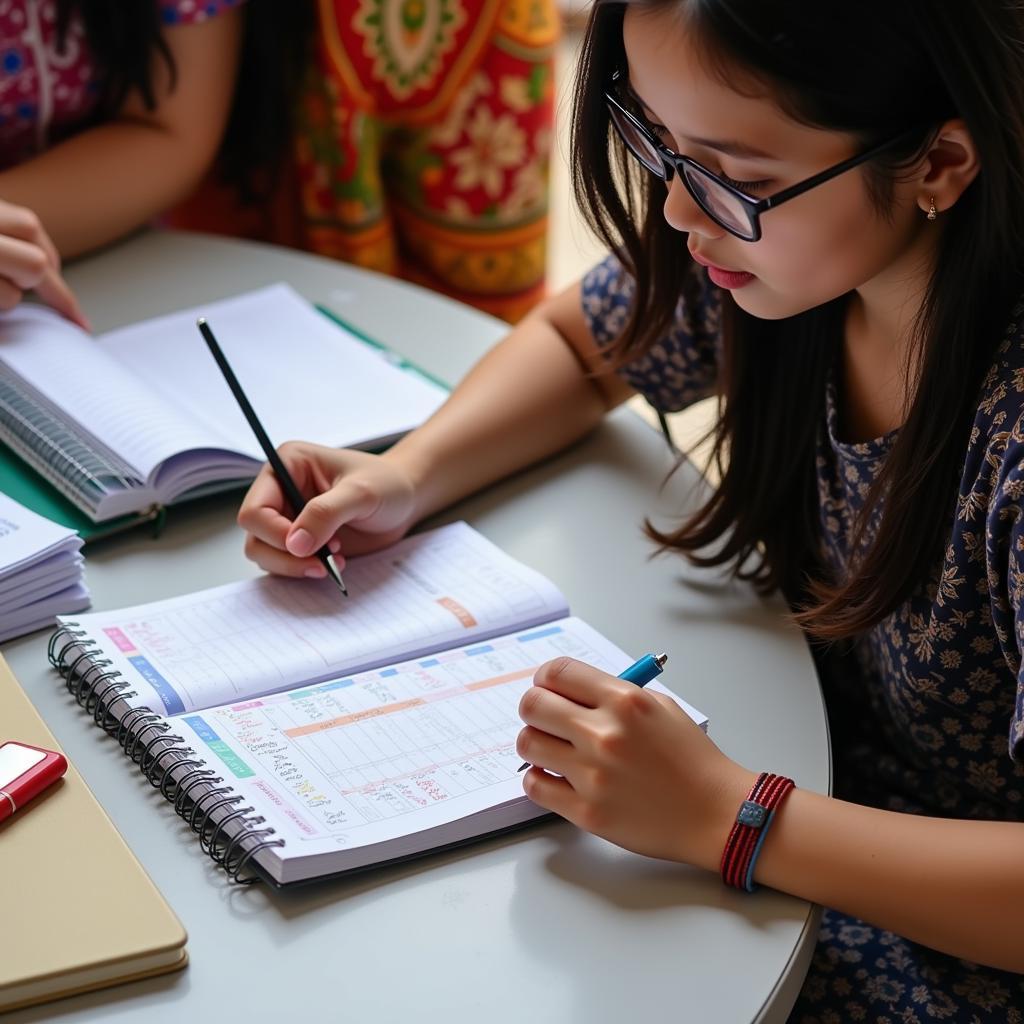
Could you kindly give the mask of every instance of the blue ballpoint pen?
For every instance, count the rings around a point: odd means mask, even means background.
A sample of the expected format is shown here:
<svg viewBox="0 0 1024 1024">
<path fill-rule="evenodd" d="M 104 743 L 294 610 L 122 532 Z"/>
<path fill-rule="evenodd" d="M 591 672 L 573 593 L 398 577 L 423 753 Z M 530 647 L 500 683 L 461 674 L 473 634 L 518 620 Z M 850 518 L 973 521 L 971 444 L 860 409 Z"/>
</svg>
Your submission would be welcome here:
<svg viewBox="0 0 1024 1024">
<path fill-rule="evenodd" d="M 647 654 L 619 674 L 618 678 L 631 682 L 642 688 L 662 673 L 664 665 L 667 661 L 667 654 L 663 653 L 658 655 Z M 529 763 L 524 762 L 517 771 L 521 772 L 529 767 Z"/>
</svg>

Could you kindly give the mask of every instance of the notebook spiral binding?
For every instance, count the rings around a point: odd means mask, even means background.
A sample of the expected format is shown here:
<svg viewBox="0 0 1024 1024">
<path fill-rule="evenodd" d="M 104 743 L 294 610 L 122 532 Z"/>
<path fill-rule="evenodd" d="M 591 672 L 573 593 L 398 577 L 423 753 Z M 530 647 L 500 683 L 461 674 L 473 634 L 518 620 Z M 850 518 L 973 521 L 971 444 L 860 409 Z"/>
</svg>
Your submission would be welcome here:
<svg viewBox="0 0 1024 1024">
<path fill-rule="evenodd" d="M 245 800 L 178 735 L 171 733 L 171 724 L 147 706 L 131 708 L 119 718 L 110 711 L 116 701 L 137 696 L 119 670 L 112 669 L 110 660 L 99 657 L 99 650 L 79 623 L 67 622 L 50 637 L 47 654 L 51 665 L 60 673 L 69 692 L 100 728 L 114 738 L 125 753 L 196 834 L 201 848 L 226 874 L 233 884 L 248 885 L 260 880 L 259 874 L 242 875 L 252 858 L 263 848 L 285 846 L 272 827 L 260 828 L 266 821 L 251 808 L 238 806 Z M 226 828 L 234 823 L 234 834 L 229 836 Z"/>
<path fill-rule="evenodd" d="M 8 368 L 0 366 L 0 437 L 22 458 L 31 465 L 50 483 L 68 498 L 93 504 L 90 495 L 96 492 L 103 493 L 109 489 L 103 481 L 114 481 L 124 487 L 138 486 L 141 482 L 128 469 L 90 443 L 66 421 L 50 403 Z"/>
</svg>

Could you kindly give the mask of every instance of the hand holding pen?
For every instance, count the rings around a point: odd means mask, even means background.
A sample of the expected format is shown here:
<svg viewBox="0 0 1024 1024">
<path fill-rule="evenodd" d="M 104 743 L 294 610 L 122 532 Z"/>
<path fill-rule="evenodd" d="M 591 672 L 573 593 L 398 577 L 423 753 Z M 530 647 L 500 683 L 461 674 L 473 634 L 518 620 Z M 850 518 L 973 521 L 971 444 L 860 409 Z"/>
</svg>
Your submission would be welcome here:
<svg viewBox="0 0 1024 1024">
<path fill-rule="evenodd" d="M 635 662 L 621 673 L 618 678 L 631 682 L 642 688 L 662 673 L 664 666 L 667 661 L 667 654 L 662 653 L 658 655 L 647 654 Z M 524 762 L 517 771 L 521 772 L 530 767 L 529 763 Z"/>
<path fill-rule="evenodd" d="M 298 516 L 305 506 L 306 502 L 263 427 L 205 319 L 201 317 L 197 322 L 198 328 L 259 443 L 290 505 L 294 516 Z M 330 550 L 324 546 L 314 553 L 323 565 L 328 575 L 337 585 L 343 594 L 349 595 Z"/>
</svg>

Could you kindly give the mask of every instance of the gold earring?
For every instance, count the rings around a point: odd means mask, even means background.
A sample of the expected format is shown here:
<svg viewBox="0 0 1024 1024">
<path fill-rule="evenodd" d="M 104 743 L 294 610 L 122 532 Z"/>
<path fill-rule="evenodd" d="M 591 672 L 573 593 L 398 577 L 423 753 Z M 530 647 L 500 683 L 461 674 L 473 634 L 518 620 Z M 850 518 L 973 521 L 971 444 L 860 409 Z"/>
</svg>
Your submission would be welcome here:
<svg viewBox="0 0 1024 1024">
<path fill-rule="evenodd" d="M 937 208 L 936 210 L 934 195 L 930 199 L 930 205 L 926 216 L 928 221 L 935 221 L 937 218 Z"/>
</svg>

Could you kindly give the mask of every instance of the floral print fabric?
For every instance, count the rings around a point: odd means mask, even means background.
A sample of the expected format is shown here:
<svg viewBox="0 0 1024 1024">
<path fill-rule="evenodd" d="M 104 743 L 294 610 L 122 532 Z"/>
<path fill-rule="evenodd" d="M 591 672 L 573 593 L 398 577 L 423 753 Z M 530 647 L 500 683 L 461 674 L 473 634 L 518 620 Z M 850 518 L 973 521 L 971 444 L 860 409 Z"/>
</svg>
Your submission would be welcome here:
<svg viewBox="0 0 1024 1024">
<path fill-rule="evenodd" d="M 966 452 L 958 498 L 950 507 L 948 539 L 932 576 L 897 610 L 845 652 L 822 658 L 819 664 L 832 733 L 836 796 L 896 811 L 963 818 L 1024 821 L 1024 687 L 1021 670 L 1024 625 L 1024 324 L 1017 309 L 986 378 Z M 797 1024 L 862 1020 L 877 1024 L 916 1024 L 923 1021 L 1024 1022 L 1024 977 L 958 960 L 826 909 L 812 966 L 791 1018 Z M 720 295 L 696 266 L 701 282 L 688 309 L 681 302 L 672 329 L 648 353 L 622 368 L 622 376 L 659 410 L 677 410 L 715 391 L 719 355 Z M 895 438 L 895 433 L 861 444 L 847 443 L 839 436 L 836 389 L 830 381 L 816 455 L 823 554 L 841 572 L 849 565 L 851 526 Z M 608 344 L 620 332 L 631 301 L 632 281 L 611 256 L 588 274 L 583 283 L 583 310 L 597 343 Z M 877 528 L 877 518 L 869 525 L 867 541 Z"/>
<path fill-rule="evenodd" d="M 554 104 L 554 52 L 561 24 L 555 0 L 327 0 L 318 5 L 318 35 L 300 107 L 296 151 L 300 206 L 299 245 L 312 251 L 413 280 L 512 321 L 518 319 L 543 297 L 546 259 L 549 161 Z"/>
</svg>

